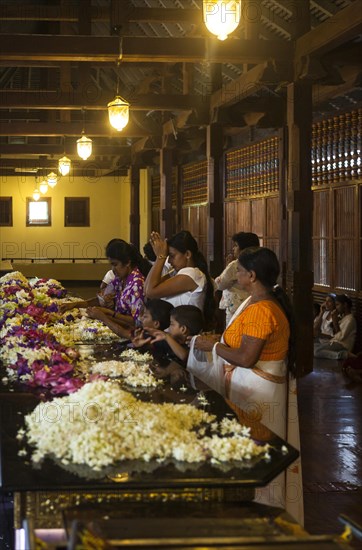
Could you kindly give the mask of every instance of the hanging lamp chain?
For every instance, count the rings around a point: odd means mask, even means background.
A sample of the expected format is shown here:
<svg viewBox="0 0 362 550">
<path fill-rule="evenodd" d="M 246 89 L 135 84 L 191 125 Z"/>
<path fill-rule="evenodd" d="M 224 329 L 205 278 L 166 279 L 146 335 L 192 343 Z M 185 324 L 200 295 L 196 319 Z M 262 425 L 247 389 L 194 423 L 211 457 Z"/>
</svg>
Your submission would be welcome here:
<svg viewBox="0 0 362 550">
<path fill-rule="evenodd" d="M 82 120 L 83 124 L 82 131 L 82 135 L 85 134 L 85 110 L 83 106 L 82 111 Z"/>
<path fill-rule="evenodd" d="M 119 56 L 117 62 L 117 79 L 116 92 L 116 96 L 120 95 L 119 94 L 120 74 L 120 67 L 123 56 L 123 37 L 121 36 L 119 36 Z"/>
</svg>

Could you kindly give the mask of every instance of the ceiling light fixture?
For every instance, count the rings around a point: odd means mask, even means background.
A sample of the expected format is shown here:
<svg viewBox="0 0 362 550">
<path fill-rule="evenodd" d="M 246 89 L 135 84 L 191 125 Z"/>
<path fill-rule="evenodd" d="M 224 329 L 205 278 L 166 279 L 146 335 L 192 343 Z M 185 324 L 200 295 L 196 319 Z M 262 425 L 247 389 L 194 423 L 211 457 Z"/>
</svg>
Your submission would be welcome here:
<svg viewBox="0 0 362 550">
<path fill-rule="evenodd" d="M 61 175 L 64 176 L 68 175 L 70 171 L 71 164 L 71 160 L 65 155 L 65 138 L 63 138 L 63 151 L 64 149 L 63 157 L 58 160 L 58 169 Z"/>
<path fill-rule="evenodd" d="M 117 81 L 116 96 L 114 100 L 108 103 L 107 107 L 108 109 L 109 121 L 112 127 L 119 131 L 123 130 L 129 121 L 129 110 L 130 104 L 124 99 L 119 95 L 119 83 L 120 79 L 119 70 L 120 63 L 123 55 L 122 46 L 122 38 L 120 38 L 119 49 L 119 58 L 117 64 Z"/>
<path fill-rule="evenodd" d="M 47 182 L 49 186 L 49 187 L 54 188 L 57 184 L 58 179 L 57 174 L 53 173 L 55 172 L 50 172 L 47 176 Z"/>
<path fill-rule="evenodd" d="M 64 156 L 58 160 L 58 169 L 61 175 L 64 176 L 68 175 L 70 171 L 71 161 L 68 157 Z"/>
<path fill-rule="evenodd" d="M 38 181 L 36 176 L 35 178 L 35 188 L 33 192 L 32 196 L 35 201 L 38 201 L 41 195 L 40 196 L 40 192 L 38 188 Z"/>
<path fill-rule="evenodd" d="M 47 193 L 48 189 L 48 183 L 46 179 L 44 177 L 39 184 L 39 189 L 42 194 L 43 194 Z"/>
<path fill-rule="evenodd" d="M 85 111 L 86 110 L 82 109 L 83 121 L 82 137 L 77 140 L 77 152 L 80 157 L 84 160 L 88 159 L 92 153 L 92 141 L 90 138 L 86 137 L 84 128 L 85 124 Z"/>
<path fill-rule="evenodd" d="M 241 0 L 203 0 L 203 18 L 206 28 L 220 40 L 224 40 L 239 26 L 241 15 Z"/>
</svg>

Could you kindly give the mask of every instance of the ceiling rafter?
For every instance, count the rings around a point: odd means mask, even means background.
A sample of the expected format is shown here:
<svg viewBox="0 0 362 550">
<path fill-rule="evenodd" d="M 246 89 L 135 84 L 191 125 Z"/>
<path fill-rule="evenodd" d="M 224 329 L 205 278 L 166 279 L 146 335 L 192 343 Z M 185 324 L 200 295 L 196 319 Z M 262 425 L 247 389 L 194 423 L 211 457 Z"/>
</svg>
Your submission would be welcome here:
<svg viewBox="0 0 362 550">
<path fill-rule="evenodd" d="M 330 18 L 325 22 L 320 24 L 317 28 L 307 33 L 296 40 L 295 53 L 295 58 L 296 62 L 304 56 L 311 55 L 322 55 L 355 38 L 357 35 L 362 33 L 362 4 L 361 0 L 357 0 Z"/>
<path fill-rule="evenodd" d="M 138 61 L 174 63 L 172 62 L 202 62 L 207 61 L 211 63 L 256 63 L 272 58 L 285 58 L 288 54 L 288 47 L 284 41 L 278 40 L 262 41 L 258 39 L 243 39 L 227 42 L 220 42 L 215 39 L 191 38 L 136 38 L 123 38 L 123 46 L 122 63 Z M 33 35 L 30 42 L 27 34 L 4 34 L 0 53 L 0 60 L 24 61 L 26 60 L 99 62 L 103 61 L 116 62 L 119 55 L 119 37 L 76 35 Z"/>
<path fill-rule="evenodd" d="M 83 127 L 81 122 L 77 123 L 69 122 L 65 123 L 59 122 L 53 122 L 43 123 L 31 122 L 27 124 L 25 129 L 23 123 L 15 122 L 9 124 L 0 123 L 0 136 L 23 136 L 25 132 L 27 136 L 52 137 L 68 135 L 66 136 L 80 137 Z M 103 126 L 97 123 L 86 123 L 85 128 L 87 135 L 93 137 L 111 137 L 115 135 L 115 130 L 111 130 L 108 124 Z M 136 125 L 130 122 L 122 132 L 122 137 L 143 137 L 161 133 L 148 129 L 143 129 Z"/>
<path fill-rule="evenodd" d="M 12 109 L 63 110 L 80 110 L 84 107 L 85 99 L 84 94 L 71 90 L 21 90 L 8 89 L 4 90 L 0 90 L 0 104 L 2 108 Z M 209 99 L 207 95 L 157 94 L 147 93 L 149 94 L 136 94 L 132 95 L 128 98 L 131 104 L 131 110 L 139 111 L 158 110 L 179 110 L 200 109 L 208 106 Z M 92 101 L 88 100 L 86 111 L 97 110 L 106 110 L 107 103 L 114 98 L 114 92 L 110 92 L 105 90 L 99 90 L 99 94 Z"/>
</svg>

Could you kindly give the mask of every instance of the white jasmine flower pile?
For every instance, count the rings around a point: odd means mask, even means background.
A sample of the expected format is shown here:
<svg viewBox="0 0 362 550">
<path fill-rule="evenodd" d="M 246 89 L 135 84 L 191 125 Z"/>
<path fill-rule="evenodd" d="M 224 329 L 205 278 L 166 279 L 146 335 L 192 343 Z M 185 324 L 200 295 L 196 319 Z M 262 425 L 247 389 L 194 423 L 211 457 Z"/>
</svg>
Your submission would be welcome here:
<svg viewBox="0 0 362 550">
<path fill-rule="evenodd" d="M 124 361 L 110 360 L 95 363 L 91 365 L 91 372 L 114 378 L 115 377 L 122 377 L 127 385 L 134 387 L 156 387 L 163 384 L 162 380 L 156 379 L 151 370 L 149 364 L 145 363 L 137 363 L 134 361 Z"/>
<path fill-rule="evenodd" d="M 138 351 L 134 349 L 128 349 L 123 351 L 120 355 L 121 358 L 126 359 L 130 359 L 130 360 L 143 362 L 148 361 L 152 361 L 153 357 L 152 356 L 149 352 L 141 353 Z"/>
<path fill-rule="evenodd" d="M 105 325 L 100 321 L 95 319 L 91 319 L 83 313 L 86 310 L 76 309 L 63 315 L 61 322 L 55 324 L 48 329 L 63 345 L 71 345 L 78 342 L 86 343 L 91 342 L 108 342 L 116 340 L 120 341 L 120 338 Z"/>
<path fill-rule="evenodd" d="M 216 462 L 247 461 L 255 457 L 267 457 L 269 445 L 259 446 L 249 436 L 249 430 L 241 425 L 235 420 L 224 419 L 219 427 L 215 421 L 215 417 L 190 405 L 164 403 L 160 404 L 142 402 L 129 393 L 122 391 L 117 383 L 98 380 L 85 385 L 74 394 L 37 405 L 33 412 L 25 417 L 27 442 L 35 448 L 31 459 L 36 463 L 48 456 L 53 456 L 65 465 L 70 464 L 86 465 L 96 470 L 128 459 L 163 462 L 172 459 L 194 463 L 207 461 Z M 24 430 L 19 430 L 18 439 L 24 438 Z M 205 435 L 205 427 L 209 427 L 211 435 Z"/>
</svg>

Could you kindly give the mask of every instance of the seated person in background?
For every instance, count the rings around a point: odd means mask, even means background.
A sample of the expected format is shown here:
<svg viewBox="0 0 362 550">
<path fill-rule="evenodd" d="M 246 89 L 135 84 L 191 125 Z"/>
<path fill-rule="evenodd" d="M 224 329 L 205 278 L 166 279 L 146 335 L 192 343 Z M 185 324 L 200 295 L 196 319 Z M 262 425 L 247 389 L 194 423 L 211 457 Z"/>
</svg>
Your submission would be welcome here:
<svg viewBox="0 0 362 550">
<path fill-rule="evenodd" d="M 152 300 L 147 300 L 144 307 L 143 312 L 140 316 L 140 320 L 142 327 L 135 329 L 132 339 L 132 344 L 136 347 L 140 347 L 150 343 L 152 338 L 147 329 L 157 329 L 162 331 L 166 329 L 170 326 L 170 314 L 174 307 L 170 303 L 160 299 L 154 299 Z"/>
<path fill-rule="evenodd" d="M 356 320 L 351 312 L 352 306 L 352 301 L 346 294 L 337 295 L 335 299 L 336 309 L 332 312 L 333 336 L 322 334 L 320 340 L 314 344 L 314 356 L 318 358 L 337 359 L 346 359 L 350 354 L 354 345 L 357 329 Z"/>
<path fill-rule="evenodd" d="M 333 328 L 332 315 L 336 308 L 336 304 L 335 302 L 336 294 L 331 293 L 326 296 L 325 302 L 321 304 L 320 309 L 319 315 L 315 317 L 313 326 L 314 338 L 322 337 L 325 335 L 332 337 L 334 334 Z"/>
<path fill-rule="evenodd" d="M 204 322 L 203 314 L 198 307 L 190 305 L 181 305 L 172 309 L 170 316 L 170 325 L 167 332 L 155 329 L 148 329 L 152 336 L 151 343 L 154 344 L 165 342 L 164 351 L 164 355 L 170 355 L 169 351 L 186 365 L 189 351 L 186 341 L 189 336 L 193 336 L 199 334 L 203 328 Z"/>
<path fill-rule="evenodd" d="M 219 305 L 219 309 L 224 309 L 226 313 L 226 327 L 231 319 L 231 318 L 242 302 L 248 297 L 248 293 L 244 290 L 243 290 L 238 282 L 237 271 L 238 258 L 242 250 L 249 247 L 259 246 L 259 238 L 255 233 L 245 232 L 240 232 L 232 235 L 232 242 L 233 258 L 220 275 L 215 279 L 216 289 L 222 291 L 222 296 Z"/>
</svg>

